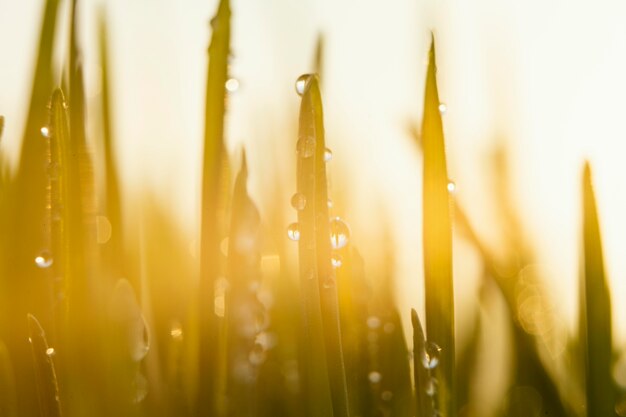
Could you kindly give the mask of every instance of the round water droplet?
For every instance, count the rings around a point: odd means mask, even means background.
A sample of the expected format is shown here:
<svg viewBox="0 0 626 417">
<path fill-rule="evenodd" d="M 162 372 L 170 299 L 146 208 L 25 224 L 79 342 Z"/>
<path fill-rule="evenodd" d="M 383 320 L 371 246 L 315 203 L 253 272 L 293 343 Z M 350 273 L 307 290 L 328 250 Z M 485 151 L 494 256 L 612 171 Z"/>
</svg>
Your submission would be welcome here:
<svg viewBox="0 0 626 417">
<path fill-rule="evenodd" d="M 330 277 L 328 278 L 326 278 L 323 282 L 323 286 L 325 289 L 329 289 L 333 287 L 334 283 L 334 279 Z"/>
<path fill-rule="evenodd" d="M 46 126 L 42 127 L 41 126 L 40 132 L 42 136 L 46 138 L 50 138 L 50 129 Z"/>
<path fill-rule="evenodd" d="M 382 378 L 382 374 L 376 371 L 373 371 L 368 374 L 368 378 L 369 380 L 372 384 L 376 384 L 380 382 Z"/>
<path fill-rule="evenodd" d="M 239 81 L 235 78 L 231 78 L 226 81 L 225 86 L 226 90 L 230 93 L 234 93 L 235 92 L 239 89 L 240 85 Z"/>
<path fill-rule="evenodd" d="M 328 148 L 325 148 L 324 153 L 324 161 L 327 162 L 331 161 L 333 156 L 333 155 L 332 151 Z"/>
<path fill-rule="evenodd" d="M 439 357 L 441 349 L 435 342 L 426 341 L 425 344 L 424 349 L 421 355 L 421 361 L 423 366 L 427 369 L 433 369 L 437 367 L 439 363 Z"/>
<path fill-rule="evenodd" d="M 295 209 L 299 211 L 304 209 L 306 206 L 306 197 L 301 193 L 297 192 L 292 196 L 291 201 L 291 206 Z"/>
<path fill-rule="evenodd" d="M 395 330 L 395 326 L 394 323 L 390 322 L 388 322 L 384 325 L 383 329 L 385 333 L 390 334 Z"/>
<path fill-rule="evenodd" d="M 330 198 L 327 200 L 327 204 L 328 208 L 332 208 L 333 206 L 333 202 Z"/>
<path fill-rule="evenodd" d="M 393 397 L 393 393 L 390 391 L 383 391 L 381 395 L 381 399 L 384 401 L 391 401 Z"/>
<path fill-rule="evenodd" d="M 438 107 L 440 114 L 445 114 L 447 110 L 447 105 L 444 103 L 440 103 Z"/>
<path fill-rule="evenodd" d="M 55 349 L 51 347 L 50 347 L 46 349 L 46 355 L 50 357 L 54 356 L 56 353 Z"/>
<path fill-rule="evenodd" d="M 367 327 L 373 330 L 379 328 L 381 324 L 381 319 L 375 316 L 371 316 L 367 318 L 366 323 L 367 323 Z"/>
<path fill-rule="evenodd" d="M 132 359 L 137 362 L 143 360 L 149 351 L 150 347 L 150 338 L 149 329 L 145 317 L 141 314 L 140 318 L 136 323 L 132 323 L 130 329 L 130 351 Z"/>
<path fill-rule="evenodd" d="M 112 234 L 112 226 L 110 220 L 105 216 L 96 216 L 96 238 L 98 244 L 104 244 L 108 242 L 111 238 Z"/>
<path fill-rule="evenodd" d="M 181 325 L 177 322 L 174 322 L 170 330 L 170 335 L 173 339 L 178 341 L 182 340 L 183 336 L 183 330 Z"/>
<path fill-rule="evenodd" d="M 313 156 L 315 152 L 315 138 L 312 136 L 305 136 L 307 137 L 302 137 L 298 140 L 297 145 L 297 151 L 299 156 L 303 158 L 309 158 Z"/>
<path fill-rule="evenodd" d="M 295 87 L 297 94 L 302 97 L 307 90 L 309 85 L 309 82 L 312 76 L 311 74 L 304 74 L 299 77 L 298 78 L 295 84 Z"/>
<path fill-rule="evenodd" d="M 452 193 L 456 191 L 456 184 L 452 181 L 450 179 L 447 185 L 447 188 L 450 193 Z"/>
<path fill-rule="evenodd" d="M 342 256 L 334 252 L 331 257 L 331 264 L 333 268 L 338 268 L 342 266 L 343 262 Z"/>
<path fill-rule="evenodd" d="M 46 251 L 42 251 L 36 258 L 35 256 L 35 263 L 37 267 L 44 269 L 50 267 L 53 263 L 53 259 L 50 253 Z"/>
<path fill-rule="evenodd" d="M 298 223 L 293 223 L 288 226 L 287 231 L 287 235 L 290 240 L 294 241 L 298 241 L 300 238 L 300 234 L 299 227 Z"/>
<path fill-rule="evenodd" d="M 350 231 L 348 226 L 343 220 L 338 217 L 335 218 L 330 221 L 330 231 L 331 245 L 333 249 L 340 249 L 346 246 L 348 243 L 350 235 Z"/>
<path fill-rule="evenodd" d="M 438 382 L 436 378 L 432 377 L 430 377 L 426 382 L 424 388 L 426 395 L 431 396 L 429 397 L 435 396 L 438 390 Z"/>
</svg>

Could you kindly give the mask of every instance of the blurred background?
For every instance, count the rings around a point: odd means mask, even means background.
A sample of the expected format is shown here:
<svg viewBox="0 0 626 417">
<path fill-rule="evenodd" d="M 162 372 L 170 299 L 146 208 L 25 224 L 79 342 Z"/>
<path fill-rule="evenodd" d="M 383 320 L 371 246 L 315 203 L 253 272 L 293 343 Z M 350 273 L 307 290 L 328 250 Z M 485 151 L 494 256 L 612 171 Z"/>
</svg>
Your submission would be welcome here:
<svg viewBox="0 0 626 417">
<path fill-rule="evenodd" d="M 622 347 L 626 338 L 626 286 L 626 187 L 624 101 L 626 94 L 626 3 L 621 1 L 579 2 L 419 1 L 328 0 L 306 1 L 270 0 L 233 0 L 233 39 L 231 76 L 237 80 L 228 99 L 227 143 L 232 161 L 238 161 L 241 148 L 246 147 L 250 172 L 250 192 L 264 219 L 279 204 L 289 215 L 289 199 L 295 188 L 295 144 L 299 101 L 293 86 L 299 74 L 312 71 L 315 46 L 320 33 L 324 38 L 323 82 L 327 142 L 335 155 L 329 167 L 334 214 L 344 217 L 352 228 L 352 242 L 362 250 L 368 268 L 384 261 L 388 244 L 396 244 L 395 264 L 402 313 L 412 306 L 422 310 L 421 219 L 421 155 L 410 132 L 420 125 L 427 52 L 432 29 L 437 41 L 440 97 L 446 107 L 444 121 L 451 179 L 456 183 L 455 195 L 479 233 L 497 254 L 508 225 L 496 222 L 493 157 L 497 149 L 506 149 L 513 206 L 521 220 L 524 237 L 533 245 L 552 305 L 565 328 L 575 331 L 580 247 L 580 181 L 583 161 L 587 158 L 593 163 L 608 274 L 612 288 L 616 342 Z M 133 197 L 149 189 L 170 209 L 191 246 L 198 237 L 202 137 L 209 21 L 216 8 L 216 0 L 82 0 L 80 8 L 88 106 L 98 110 L 100 98 L 96 13 L 103 6 L 109 22 L 115 131 L 128 211 L 132 213 Z M 0 113 L 7 118 L 2 147 L 17 159 L 30 90 L 43 0 L 1 1 L 0 9 Z M 458 320 L 462 329 L 464 305 L 474 303 L 481 267 L 476 252 L 461 239 L 456 239 L 455 282 L 459 302 Z M 97 119 L 87 115 L 89 130 L 98 131 Z M 60 30 L 67 31 L 68 14 L 63 12 Z"/>
</svg>

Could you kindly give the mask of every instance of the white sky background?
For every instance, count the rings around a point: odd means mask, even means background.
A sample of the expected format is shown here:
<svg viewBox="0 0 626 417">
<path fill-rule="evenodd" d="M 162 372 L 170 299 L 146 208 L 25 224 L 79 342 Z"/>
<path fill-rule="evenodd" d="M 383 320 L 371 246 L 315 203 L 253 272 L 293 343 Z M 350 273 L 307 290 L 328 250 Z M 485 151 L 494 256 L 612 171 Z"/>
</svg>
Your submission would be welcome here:
<svg viewBox="0 0 626 417">
<path fill-rule="evenodd" d="M 294 146 L 299 100 L 292 87 L 297 76 L 310 70 L 315 40 L 320 30 L 326 35 L 325 75 L 323 88 L 328 142 L 334 153 L 331 169 L 332 190 L 340 213 L 352 225 L 354 241 L 375 256 L 383 231 L 388 214 L 399 244 L 398 276 L 409 289 L 402 294 L 403 303 L 416 305 L 421 296 L 420 157 L 406 128 L 409 121 L 420 122 L 426 53 L 431 27 L 437 36 L 440 95 L 449 108 L 444 118 L 451 175 L 457 185 L 457 195 L 484 236 L 494 241 L 493 209 L 489 204 L 488 156 L 498 137 L 508 139 L 513 153 L 514 193 L 529 236 L 537 246 L 542 268 L 548 274 L 555 307 L 573 324 L 576 311 L 580 236 L 580 182 L 582 162 L 586 156 L 592 161 L 613 295 L 616 329 L 620 329 L 620 343 L 626 341 L 626 282 L 626 165 L 623 161 L 626 154 L 626 41 L 626 4 L 622 1 L 546 1 L 504 2 L 496 0 L 448 1 L 400 0 L 391 1 L 337 0 L 233 0 L 233 74 L 242 85 L 229 102 L 228 146 L 234 156 L 244 142 L 251 169 L 250 189 L 263 211 L 269 211 L 274 181 L 293 191 Z M 216 0 L 111 0 L 106 3 L 110 23 L 116 128 L 127 194 L 132 197 L 146 187 L 157 190 L 163 201 L 173 202 L 185 230 L 194 231 L 198 212 L 201 139 L 209 20 L 216 8 Z M 29 93 L 43 0 L 0 0 L 0 113 L 7 117 L 3 146 L 15 156 Z M 92 48 L 96 29 L 94 12 L 97 0 L 84 0 L 82 33 L 90 93 L 97 102 L 97 51 Z M 477 268 L 471 258 L 457 267 L 457 291 L 469 291 Z M 458 256 L 469 256 L 462 245 Z"/>
</svg>

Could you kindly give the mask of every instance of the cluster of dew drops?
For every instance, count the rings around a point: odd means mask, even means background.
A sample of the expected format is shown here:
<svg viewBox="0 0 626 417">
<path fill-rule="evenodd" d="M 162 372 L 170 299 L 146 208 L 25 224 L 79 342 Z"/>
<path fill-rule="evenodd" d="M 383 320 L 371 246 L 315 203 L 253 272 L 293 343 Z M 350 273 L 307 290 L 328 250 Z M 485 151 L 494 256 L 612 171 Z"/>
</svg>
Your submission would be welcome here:
<svg viewBox="0 0 626 417">
<path fill-rule="evenodd" d="M 342 266 L 343 262 L 341 255 L 337 251 L 343 248 L 348 244 L 350 236 L 350 229 L 347 223 L 339 217 L 333 217 L 330 221 L 330 241 L 333 252 L 331 256 L 331 263 L 334 268 L 338 268 Z M 304 158 L 309 158 L 313 156 L 315 149 L 315 139 L 311 137 L 300 138 L 297 144 L 297 152 L 299 157 Z M 297 192 L 291 197 L 291 205 L 295 210 L 300 211 L 304 210 L 307 205 L 307 200 L 304 194 Z M 295 84 L 295 88 L 298 95 L 301 96 L 305 93 L 312 75 L 308 74 L 304 74 L 299 77 Z M 295 241 L 299 241 L 301 235 L 298 223 L 291 223 L 287 229 L 287 235 L 290 240 Z M 330 162 L 333 156 L 332 151 L 326 147 L 323 157 L 324 162 Z M 332 202 L 329 198 L 327 202 L 328 207 L 332 209 Z"/>
</svg>

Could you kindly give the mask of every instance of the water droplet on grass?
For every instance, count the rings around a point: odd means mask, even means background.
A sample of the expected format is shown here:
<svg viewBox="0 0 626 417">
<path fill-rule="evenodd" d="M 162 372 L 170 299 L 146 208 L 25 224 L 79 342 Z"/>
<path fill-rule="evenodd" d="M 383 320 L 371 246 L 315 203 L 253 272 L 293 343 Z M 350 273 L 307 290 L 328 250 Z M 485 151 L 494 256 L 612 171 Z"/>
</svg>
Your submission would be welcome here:
<svg viewBox="0 0 626 417">
<path fill-rule="evenodd" d="M 324 161 L 326 162 L 330 162 L 332 159 L 333 155 L 332 151 L 328 148 L 325 148 L 324 153 Z"/>
<path fill-rule="evenodd" d="M 315 152 L 315 138 L 312 136 L 305 136 L 307 137 L 302 137 L 298 140 L 297 145 L 297 151 L 299 156 L 303 158 L 309 158 L 313 156 Z"/>
<path fill-rule="evenodd" d="M 298 223 L 293 223 L 288 226 L 287 231 L 287 235 L 290 240 L 295 241 L 299 241 L 300 237 L 300 234 L 299 227 Z"/>
<path fill-rule="evenodd" d="M 35 256 L 35 263 L 37 267 L 44 269 L 50 267 L 53 263 L 53 259 L 50 253 L 46 251 L 42 251 L 36 258 Z"/>
<path fill-rule="evenodd" d="M 391 401 L 393 397 L 393 393 L 390 391 L 383 391 L 381 395 L 381 399 L 384 401 Z"/>
<path fill-rule="evenodd" d="M 372 384 L 376 384 L 380 382 L 382 378 L 382 376 L 379 372 L 375 371 L 373 371 L 368 374 L 368 378 L 369 380 Z"/>
<path fill-rule="evenodd" d="M 447 189 L 450 193 L 454 193 L 456 190 L 456 183 L 450 180 L 449 181 L 447 185 Z"/>
<path fill-rule="evenodd" d="M 46 355 L 50 357 L 54 356 L 56 353 L 55 349 L 51 347 L 50 347 L 46 349 Z"/>
<path fill-rule="evenodd" d="M 377 329 L 380 327 L 381 323 L 381 319 L 375 316 L 369 316 L 366 321 L 368 328 L 373 329 Z"/>
<path fill-rule="evenodd" d="M 299 211 L 304 209 L 306 206 L 306 197 L 301 193 L 297 192 L 292 196 L 291 201 L 291 206 L 295 209 Z"/>
<path fill-rule="evenodd" d="M 349 240 L 350 235 L 350 231 L 348 226 L 341 218 L 337 217 L 330 221 L 330 231 L 331 245 L 333 249 L 340 249 L 346 246 Z"/>
<path fill-rule="evenodd" d="M 230 93 L 234 93 L 239 90 L 240 85 L 239 81 L 235 78 L 231 78 L 226 81 L 225 86 L 226 90 Z"/>
<path fill-rule="evenodd" d="M 343 262 L 341 255 L 335 253 L 331 255 L 331 264 L 333 268 L 338 268 L 342 266 Z"/>
<path fill-rule="evenodd" d="M 42 136 L 46 138 L 50 138 L 50 129 L 46 126 L 42 127 L 41 126 L 40 132 Z"/>
<path fill-rule="evenodd" d="M 297 94 L 302 97 L 307 90 L 309 85 L 309 82 L 312 76 L 311 74 L 304 74 L 299 77 L 298 78 L 295 84 L 295 87 Z"/>
<path fill-rule="evenodd" d="M 438 107 L 440 114 L 445 114 L 447 110 L 447 105 L 444 103 L 440 103 Z"/>
<path fill-rule="evenodd" d="M 436 378 L 432 377 L 426 381 L 424 388 L 426 395 L 431 396 L 429 397 L 435 396 L 438 390 L 438 382 Z"/>
<path fill-rule="evenodd" d="M 439 357 L 441 349 L 435 342 L 426 341 L 422 354 L 421 359 L 422 365 L 427 369 L 431 370 L 437 367 L 439 363 Z"/>
</svg>

